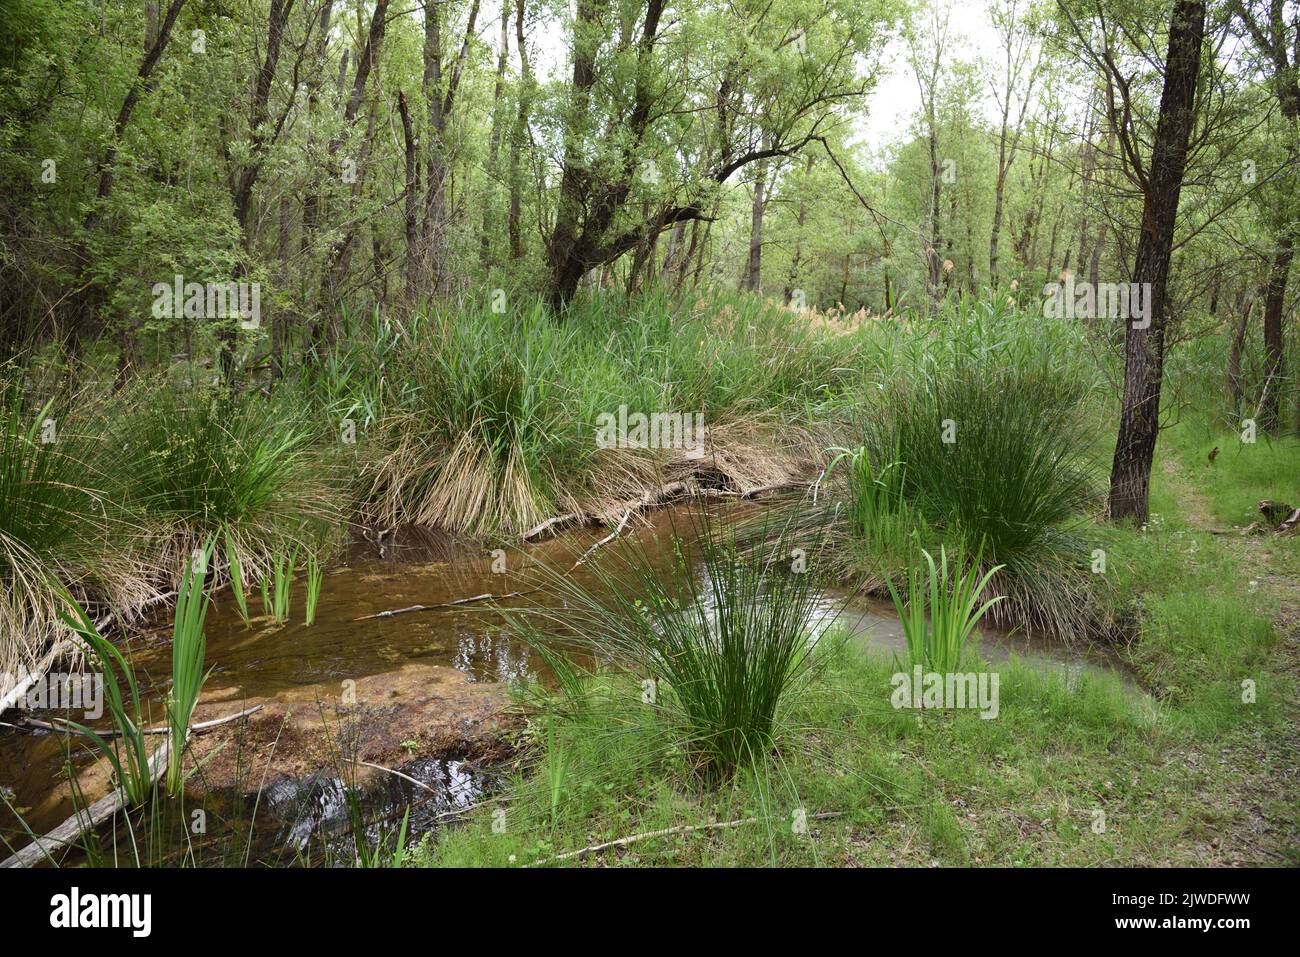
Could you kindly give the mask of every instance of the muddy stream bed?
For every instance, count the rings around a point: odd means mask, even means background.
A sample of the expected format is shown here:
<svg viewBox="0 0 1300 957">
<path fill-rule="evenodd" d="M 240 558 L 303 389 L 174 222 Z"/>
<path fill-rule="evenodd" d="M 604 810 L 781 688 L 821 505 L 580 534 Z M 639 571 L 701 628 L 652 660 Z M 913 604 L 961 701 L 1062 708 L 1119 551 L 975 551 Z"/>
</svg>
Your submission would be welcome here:
<svg viewBox="0 0 1300 957">
<path fill-rule="evenodd" d="M 523 574 L 531 562 L 571 565 L 574 556 L 607 535 L 607 530 L 583 529 L 522 549 L 495 556 L 482 547 L 424 534 L 399 534 L 381 545 L 359 540 L 346 562 L 326 572 L 313 626 L 303 625 L 303 584 L 298 577 L 288 624 L 277 626 L 258 616 L 245 626 L 228 591 L 219 592 L 207 618 L 207 661 L 212 670 L 194 720 L 206 722 L 261 705 L 254 715 L 192 739 L 191 776 L 181 819 L 169 823 L 171 848 L 204 861 L 269 863 L 351 861 L 351 829 L 359 812 L 373 837 L 393 831 L 409 807 L 411 841 L 489 795 L 498 777 L 494 767 L 509 751 L 504 741 L 520 720 L 510 707 L 509 683 L 525 679 L 548 680 L 544 664 L 528 645 L 508 636 L 502 617 L 480 604 L 361 620 L 361 616 L 418 604 L 435 605 L 486 593 L 504 594 L 526 586 Z M 64 769 L 69 749 L 86 802 L 107 793 L 108 771 L 80 739 L 0 727 L 0 788 L 35 833 L 45 833 L 73 813 L 73 804 Z M 859 642 L 906 657 L 904 634 L 890 604 L 828 591 L 821 606 Z M 984 629 L 979 650 L 990 663 L 1016 656 L 1046 668 L 1114 668 L 1100 653 L 1029 636 Z M 170 676 L 169 625 L 139 632 L 123 645 L 141 680 L 150 727 L 163 722 L 162 696 Z M 686 538 L 695 527 L 687 504 L 654 511 L 626 533 L 652 560 L 668 562 L 674 533 Z M 148 822 L 137 822 L 134 832 L 100 832 L 106 858 L 130 863 Z M 0 834 L 15 848 L 27 843 L 26 831 L 0 801 Z M 589 585 L 594 580 L 585 565 L 572 574 Z M 204 830 L 195 835 L 194 811 L 203 812 Z M 260 596 L 249 595 L 250 615 L 260 611 Z M 24 712 L 13 710 L 0 721 L 17 722 Z M 77 850 L 67 855 L 68 864 L 85 859 Z M 544 603 L 545 594 L 517 600 Z M 62 712 L 32 713 L 46 720 Z"/>
</svg>

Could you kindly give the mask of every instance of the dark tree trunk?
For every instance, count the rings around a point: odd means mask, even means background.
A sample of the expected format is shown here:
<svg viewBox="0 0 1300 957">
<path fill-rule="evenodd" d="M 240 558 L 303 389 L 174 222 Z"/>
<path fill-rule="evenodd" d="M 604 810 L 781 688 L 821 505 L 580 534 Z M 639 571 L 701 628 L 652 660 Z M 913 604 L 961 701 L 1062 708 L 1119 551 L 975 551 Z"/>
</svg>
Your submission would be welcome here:
<svg viewBox="0 0 1300 957">
<path fill-rule="evenodd" d="M 398 108 L 403 131 L 405 170 L 404 227 L 406 249 L 404 295 L 406 306 L 414 308 L 417 296 L 419 268 L 418 185 L 417 147 L 407 101 L 403 91 L 398 92 Z"/>
<path fill-rule="evenodd" d="M 1229 359 L 1228 376 L 1229 397 L 1234 423 L 1240 411 L 1243 395 L 1241 379 L 1241 368 L 1248 327 L 1249 316 L 1253 306 L 1244 289 L 1237 296 L 1236 324 L 1231 344 Z"/>
<path fill-rule="evenodd" d="M 1133 278 L 1148 298 L 1150 321 L 1145 329 L 1132 319 L 1127 322 L 1125 338 L 1125 379 L 1120 423 L 1110 482 L 1109 511 L 1112 521 L 1132 517 L 1141 523 L 1147 522 L 1150 476 L 1159 427 L 1159 412 L 1164 353 L 1166 288 L 1178 206 L 1187 157 L 1188 143 L 1194 117 L 1196 85 L 1199 77 L 1206 10 L 1204 0 L 1178 0 L 1173 11 L 1159 114 L 1147 180 Z"/>
<path fill-rule="evenodd" d="M 96 200 L 83 220 L 83 231 L 88 236 L 97 228 L 104 205 L 114 190 L 119 144 L 141 97 L 153 91 L 157 81 L 154 72 L 169 43 L 172 30 L 186 0 L 173 0 L 160 25 L 150 25 L 146 31 L 153 36 L 115 120 L 111 140 L 99 162 Z M 72 301 L 67 347 L 71 357 L 79 355 L 82 335 L 94 331 L 104 292 L 93 278 L 83 274 L 81 291 Z M 77 252 L 85 270 L 89 271 L 90 249 L 80 245 Z"/>
<path fill-rule="evenodd" d="M 512 131 L 509 164 L 509 202 L 507 230 L 512 261 L 519 261 L 524 256 L 521 221 L 523 184 L 521 166 L 521 155 L 528 126 L 532 78 L 524 32 L 525 0 L 516 0 L 515 20 L 516 42 L 520 60 L 520 86 L 517 111 Z"/>
<path fill-rule="evenodd" d="M 1291 5 L 1275 0 L 1266 6 L 1255 7 L 1241 2 L 1235 3 L 1233 13 L 1241 21 L 1259 53 L 1269 65 L 1270 77 L 1286 127 L 1288 139 L 1287 165 L 1293 173 L 1300 161 L 1300 131 L 1296 128 L 1300 120 L 1300 20 L 1296 19 Z M 1294 257 L 1298 227 L 1293 212 L 1284 206 L 1269 272 L 1265 296 L 1263 327 L 1265 354 L 1264 393 L 1260 409 L 1260 425 L 1266 431 L 1276 431 L 1280 425 L 1280 394 L 1284 378 L 1284 345 L 1283 318 L 1289 273 Z"/>
<path fill-rule="evenodd" d="M 751 209 L 751 230 L 746 271 L 740 289 L 757 293 L 761 291 L 761 264 L 763 241 L 763 224 L 768 167 L 766 160 L 757 163 Z"/>
<path fill-rule="evenodd" d="M 278 269 L 277 274 L 277 283 L 283 288 L 289 281 L 290 268 L 292 227 L 292 213 L 290 196 L 287 192 L 281 197 L 279 205 L 279 230 L 277 248 Z M 282 378 L 286 370 L 286 353 L 288 346 L 288 318 L 286 310 L 282 308 L 274 308 L 271 315 L 270 364 L 273 378 Z"/>
<path fill-rule="evenodd" d="M 493 96 L 492 125 L 489 149 L 487 194 L 484 198 L 482 228 L 480 242 L 480 263 L 485 271 L 492 265 L 492 234 L 494 230 L 492 211 L 496 205 L 494 191 L 497 182 L 500 178 L 499 158 L 503 121 L 501 114 L 501 105 L 508 54 L 510 9 L 509 0 L 503 0 L 501 14 L 498 55 Z"/>
<path fill-rule="evenodd" d="M 1289 272 L 1295 255 L 1295 227 L 1289 223 L 1280 233 L 1270 267 L 1265 296 L 1263 319 L 1263 334 L 1265 367 L 1264 390 L 1260 407 L 1260 427 L 1267 432 L 1276 432 L 1281 425 L 1280 396 L 1284 381 L 1284 361 L 1283 316 Z"/>
</svg>

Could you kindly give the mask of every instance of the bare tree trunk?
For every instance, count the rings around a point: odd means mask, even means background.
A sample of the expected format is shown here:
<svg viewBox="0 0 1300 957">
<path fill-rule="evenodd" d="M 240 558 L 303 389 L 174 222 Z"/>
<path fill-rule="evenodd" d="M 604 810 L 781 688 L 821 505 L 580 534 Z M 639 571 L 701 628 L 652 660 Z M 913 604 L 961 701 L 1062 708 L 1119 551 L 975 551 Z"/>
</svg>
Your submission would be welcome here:
<svg viewBox="0 0 1300 957">
<path fill-rule="evenodd" d="M 278 263 L 277 282 L 282 288 L 287 284 L 289 277 L 289 264 L 291 252 L 292 220 L 291 200 L 289 194 L 281 195 L 279 206 L 279 231 L 277 249 L 277 259 Z M 272 312 L 271 321 L 270 364 L 273 378 L 282 378 L 285 372 L 285 357 L 288 345 L 288 323 L 284 308 L 275 308 Z"/>
<path fill-rule="evenodd" d="M 517 0 L 515 15 L 516 43 L 521 66 L 517 111 L 512 131 L 509 164 L 509 207 L 507 228 L 512 261 L 519 261 L 524 255 L 521 223 L 522 201 L 522 184 L 521 155 L 528 126 L 531 97 L 532 78 L 524 32 L 525 6 L 526 0 Z"/>
<path fill-rule="evenodd" d="M 1265 364 L 1264 392 L 1260 409 L 1260 427 L 1267 432 L 1276 432 L 1281 425 L 1280 400 L 1284 379 L 1284 355 L 1283 316 L 1289 272 L 1295 255 L 1295 225 L 1289 222 L 1280 232 L 1270 267 L 1265 297 L 1263 319 L 1263 333 Z"/>
<path fill-rule="evenodd" d="M 1148 324 L 1128 319 L 1125 336 L 1125 379 L 1120 423 L 1110 482 L 1109 511 L 1112 521 L 1131 517 L 1144 524 L 1148 519 L 1150 474 L 1159 430 L 1159 411 L 1163 373 L 1166 289 L 1178 206 L 1194 115 L 1196 86 L 1200 70 L 1206 11 L 1205 0 L 1176 0 L 1171 22 L 1163 88 L 1146 187 L 1133 279 L 1144 290 L 1150 316 Z"/>
<path fill-rule="evenodd" d="M 309 143 L 315 141 L 310 131 L 314 129 L 323 71 L 327 63 L 329 32 L 333 0 L 323 0 L 319 16 L 319 29 L 312 72 L 307 84 L 307 115 Z M 310 250 L 319 220 L 320 200 L 319 190 L 313 186 L 309 188 L 303 202 L 303 221 L 301 241 L 301 249 L 305 254 Z M 347 66 L 348 52 L 345 48 L 341 57 L 339 81 L 336 89 L 341 91 Z M 338 108 L 341 92 L 336 95 L 334 109 Z M 301 294 L 306 295 L 305 283 Z"/>
<path fill-rule="evenodd" d="M 767 161 L 760 161 L 756 166 L 753 196 L 751 207 L 751 230 L 746 271 L 740 289 L 757 293 L 761 291 L 761 260 L 763 241 L 763 220 L 765 208 L 765 195 L 768 166 Z"/>
<path fill-rule="evenodd" d="M 418 177 L 417 148 L 407 101 L 403 92 L 398 92 L 398 108 L 403 131 L 405 170 L 404 229 L 406 247 L 404 297 L 406 306 L 412 309 L 416 306 L 420 257 L 418 218 Z"/>
<path fill-rule="evenodd" d="M 284 35 L 295 0 L 271 0 L 267 24 L 267 43 L 265 55 L 256 75 L 249 115 L 249 157 L 235 169 L 231 182 L 233 207 L 240 234 L 242 256 L 237 260 L 232 277 L 238 283 L 248 275 L 248 262 L 252 257 L 255 242 L 251 222 L 253 193 L 267 155 L 278 136 L 290 106 L 286 105 L 278 123 L 271 123 L 269 113 L 270 97 L 278 66 Z M 237 339 L 237 327 L 233 321 L 224 321 L 218 331 L 220 365 L 226 382 L 234 378 L 234 352 Z"/>
<path fill-rule="evenodd" d="M 484 202 L 482 228 L 480 243 L 480 263 L 485 271 L 491 266 L 491 235 L 493 231 L 492 214 L 495 204 L 492 190 L 500 177 L 499 157 L 502 128 L 501 105 L 508 54 L 510 9 L 509 0 L 502 0 L 498 55 L 493 96 L 493 122 L 490 136 L 488 168 L 488 189 Z"/>
<path fill-rule="evenodd" d="M 1275 0 L 1259 11 L 1238 0 L 1233 3 L 1233 12 L 1246 28 L 1260 54 L 1269 65 L 1272 84 L 1285 122 L 1288 139 L 1287 165 L 1293 173 L 1300 163 L 1300 56 L 1300 22 L 1291 6 Z M 1294 258 L 1298 227 L 1291 208 L 1283 208 L 1266 288 L 1263 325 L 1265 356 L 1264 395 L 1260 411 L 1260 425 L 1265 431 L 1275 432 L 1280 426 L 1280 395 L 1284 378 L 1284 345 L 1283 318 L 1289 273 Z M 1262 23 L 1258 16 L 1262 13 L 1266 18 Z"/>
<path fill-rule="evenodd" d="M 685 223 L 681 222 L 676 225 L 670 235 L 663 263 L 660 272 L 660 282 L 666 283 L 671 273 L 677 266 L 677 261 L 681 256 L 681 248 L 684 240 L 685 228 Z"/>
<path fill-rule="evenodd" d="M 795 247 L 792 257 L 791 268 L 785 290 L 785 300 L 787 304 L 791 301 L 794 289 L 798 281 L 803 249 L 802 241 L 804 228 L 806 223 L 807 207 L 805 191 L 801 190 L 796 217 L 797 231 Z M 813 155 L 811 150 L 806 158 L 804 189 L 813 167 Z"/>
<path fill-rule="evenodd" d="M 423 279 L 431 293 L 437 293 L 445 278 L 446 231 L 449 217 L 446 190 L 449 167 L 446 137 L 448 119 L 454 110 L 457 90 L 469 53 L 481 0 L 472 0 L 462 43 L 444 90 L 441 12 L 437 3 L 426 4 L 423 85 L 428 106 L 426 148 L 426 191 L 422 241 L 423 247 L 422 267 Z"/>
<path fill-rule="evenodd" d="M 334 341 L 338 335 L 337 326 L 342 297 L 342 284 L 353 257 L 358 224 L 350 223 L 340 238 L 334 242 L 324 257 L 319 295 L 321 318 L 313 330 L 312 349 L 318 349 L 322 340 Z M 343 116 L 345 131 L 353 126 L 367 97 L 367 89 L 371 75 L 378 73 L 386 33 L 388 0 L 377 0 L 366 36 L 365 44 L 356 62 L 356 72 Z M 352 157 L 353 173 L 346 210 L 353 210 L 363 193 L 377 123 L 379 99 L 377 79 L 370 97 L 366 129 L 356 156 Z M 330 167 L 334 166 L 333 159 L 344 144 L 343 137 L 336 137 L 329 145 Z"/>
<path fill-rule="evenodd" d="M 1230 405 L 1234 421 L 1239 416 L 1242 401 L 1241 366 L 1248 328 L 1249 317 L 1254 304 L 1248 297 L 1244 288 L 1238 293 L 1236 305 L 1235 329 L 1231 344 L 1228 369 L 1228 384 Z"/>
<path fill-rule="evenodd" d="M 942 265 L 939 250 L 942 240 L 940 217 L 941 179 L 937 150 L 937 132 L 934 127 L 933 106 L 931 101 L 930 108 L 930 129 L 927 138 L 931 177 L 931 197 L 929 211 L 929 235 L 927 241 L 927 281 L 929 296 L 929 310 L 931 318 L 937 315 L 942 294 Z"/>
<path fill-rule="evenodd" d="M 141 97 L 151 92 L 157 84 L 154 71 L 169 43 L 172 30 L 186 0 L 172 0 L 161 24 L 153 31 L 153 42 L 148 46 L 115 120 L 111 139 L 98 164 L 98 181 L 95 200 L 83 221 L 83 231 L 88 237 L 98 226 L 106 200 L 111 196 L 114 187 L 119 144 Z M 82 335 L 93 328 L 102 304 L 103 290 L 89 274 L 90 251 L 84 246 L 78 246 L 78 253 L 83 265 L 81 292 L 73 300 L 68 342 L 69 355 L 79 355 Z"/>
</svg>

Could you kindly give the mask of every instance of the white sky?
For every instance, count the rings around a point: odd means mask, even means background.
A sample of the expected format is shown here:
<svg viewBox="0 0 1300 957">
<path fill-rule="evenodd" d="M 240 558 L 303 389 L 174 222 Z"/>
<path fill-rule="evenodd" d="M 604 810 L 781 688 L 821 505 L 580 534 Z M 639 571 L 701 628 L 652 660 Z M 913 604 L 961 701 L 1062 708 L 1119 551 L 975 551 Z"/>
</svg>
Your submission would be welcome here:
<svg viewBox="0 0 1300 957">
<path fill-rule="evenodd" d="M 906 43 L 900 39 L 892 42 L 880 62 L 886 74 L 881 77 L 874 92 L 869 98 L 869 113 L 858 139 L 873 148 L 908 139 L 914 117 L 921 105 L 919 87 L 908 65 Z M 951 7 L 949 25 L 952 60 L 975 61 L 981 57 L 992 58 L 998 55 L 999 42 L 988 15 L 988 0 L 962 0 Z M 986 96 L 984 105 L 993 119 L 991 98 Z"/>
<path fill-rule="evenodd" d="M 857 140 L 873 150 L 908 139 L 914 117 L 920 106 L 920 95 L 916 80 L 908 66 L 906 44 L 898 38 L 875 61 L 883 72 L 869 101 L 868 117 L 859 126 Z M 950 4 L 949 24 L 950 60 L 974 61 L 982 57 L 992 58 L 998 55 L 998 40 L 988 15 L 989 0 L 930 0 Z M 545 23 L 535 25 L 530 35 L 533 67 L 540 79 L 546 79 L 567 68 L 568 38 L 561 21 L 549 17 Z M 480 34 L 495 47 L 500 15 L 500 3 L 485 5 Z M 991 97 L 985 95 L 984 104 L 990 119 L 994 119 Z M 513 21 L 510 39 L 513 47 Z"/>
</svg>

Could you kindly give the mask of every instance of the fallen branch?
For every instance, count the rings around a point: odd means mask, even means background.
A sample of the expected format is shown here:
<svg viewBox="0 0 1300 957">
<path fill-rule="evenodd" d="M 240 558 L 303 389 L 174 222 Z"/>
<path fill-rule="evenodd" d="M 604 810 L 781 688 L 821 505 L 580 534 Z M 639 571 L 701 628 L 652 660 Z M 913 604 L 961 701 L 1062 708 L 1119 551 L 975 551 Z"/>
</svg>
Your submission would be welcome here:
<svg viewBox="0 0 1300 957">
<path fill-rule="evenodd" d="M 699 831 L 729 829 L 758 822 L 760 820 L 757 816 L 729 821 L 697 825 L 682 825 L 654 831 L 640 833 L 563 853 L 525 866 L 534 867 L 595 853 L 614 847 L 626 846 L 645 839 L 690 833 Z M 840 817 L 844 812 L 823 812 L 808 816 L 808 820 L 822 820 Z"/>
<path fill-rule="evenodd" d="M 614 531 L 589 547 L 573 564 L 568 571 L 572 572 L 587 561 L 590 556 L 600 548 L 616 539 L 623 531 L 634 513 L 634 508 L 628 508 Z"/>
<path fill-rule="evenodd" d="M 80 731 L 61 719 L 56 719 L 57 724 L 27 717 L 19 724 L 5 724 L 16 729 L 42 730 L 57 733 L 68 732 L 89 737 L 86 732 Z M 257 704 L 235 714 L 194 724 L 189 729 L 189 734 L 200 734 L 248 716 L 262 709 L 265 705 Z M 141 729 L 140 733 L 152 735 L 169 734 L 171 729 L 167 725 L 154 728 Z M 120 736 L 121 732 L 114 729 L 107 729 L 96 733 L 99 737 L 108 738 Z"/>
<path fill-rule="evenodd" d="M 489 600 L 503 600 L 525 596 L 537 592 L 540 588 L 535 588 L 503 594 L 487 593 L 438 604 L 428 605 L 419 604 L 397 609 L 393 609 L 356 617 L 353 621 L 359 621 L 388 618 L 403 614 L 452 608 Z"/>
<path fill-rule="evenodd" d="M 65 639 L 56 643 L 39 665 L 21 680 L 0 699 L 0 714 L 14 706 L 18 701 L 35 683 L 43 678 L 52 664 L 75 646 L 69 641 Z"/>
<path fill-rule="evenodd" d="M 53 851 L 72 844 L 84 833 L 93 829 L 116 815 L 126 803 L 124 790 L 119 787 L 84 810 L 80 809 L 57 827 L 0 863 L 0 869 L 32 867 L 44 860 L 51 859 Z M 167 770 L 171 740 L 165 740 L 148 761 L 151 786 L 155 784 Z"/>
<path fill-rule="evenodd" d="M 550 518 L 524 533 L 522 537 L 523 541 L 531 541 L 553 528 L 586 519 L 586 514 L 576 512 Z"/>
</svg>

